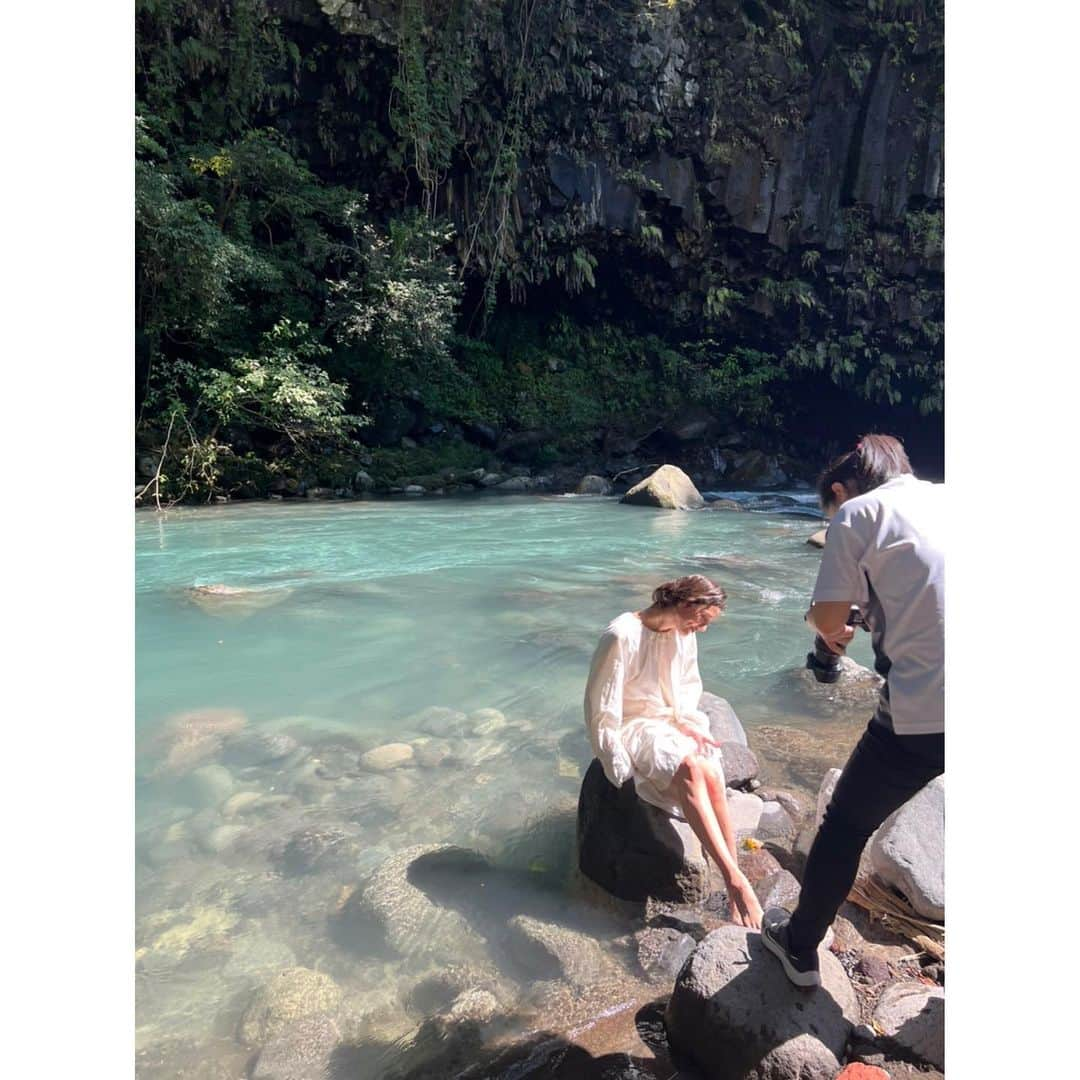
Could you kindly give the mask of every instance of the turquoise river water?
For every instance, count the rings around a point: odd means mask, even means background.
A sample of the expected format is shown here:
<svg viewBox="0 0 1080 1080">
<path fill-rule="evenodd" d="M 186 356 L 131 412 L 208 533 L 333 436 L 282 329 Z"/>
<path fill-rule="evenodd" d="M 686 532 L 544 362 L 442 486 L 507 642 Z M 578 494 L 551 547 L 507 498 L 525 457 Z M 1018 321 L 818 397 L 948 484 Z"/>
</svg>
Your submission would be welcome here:
<svg viewBox="0 0 1080 1080">
<path fill-rule="evenodd" d="M 809 492 L 793 492 L 779 509 L 685 513 L 640 509 L 599 497 L 527 496 L 241 505 L 136 515 L 136 1047 L 141 1078 L 178 1075 L 193 1061 L 220 1061 L 220 1075 L 245 1075 L 258 1048 L 279 1033 L 279 1013 L 262 1007 L 270 981 L 291 970 L 304 1002 L 323 994 L 354 1044 L 369 1044 L 348 1075 L 387 1077 L 465 988 L 525 1031 L 554 991 L 502 946 L 499 929 L 521 914 L 587 927 L 592 937 L 615 942 L 627 929 L 582 902 L 574 874 L 573 817 L 578 787 L 589 758 L 580 704 L 592 649 L 604 625 L 619 612 L 646 606 L 652 586 L 685 573 L 701 572 L 724 584 L 729 610 L 698 642 L 705 687 L 732 702 L 762 763 L 762 781 L 812 799 L 824 769 L 842 762 L 868 715 L 799 674 L 810 640 L 802 621 L 820 554 L 804 542 L 819 525 Z M 487 891 L 482 917 L 432 884 L 412 923 L 393 925 L 416 897 L 390 881 L 389 923 L 369 886 L 404 851 L 448 843 L 481 854 L 498 873 L 479 882 Z M 382 772 L 367 766 L 362 754 L 393 743 L 404 762 Z M 863 634 L 850 651 L 863 664 L 871 657 Z M 745 493 L 734 496 L 749 506 L 768 505 Z"/>
</svg>

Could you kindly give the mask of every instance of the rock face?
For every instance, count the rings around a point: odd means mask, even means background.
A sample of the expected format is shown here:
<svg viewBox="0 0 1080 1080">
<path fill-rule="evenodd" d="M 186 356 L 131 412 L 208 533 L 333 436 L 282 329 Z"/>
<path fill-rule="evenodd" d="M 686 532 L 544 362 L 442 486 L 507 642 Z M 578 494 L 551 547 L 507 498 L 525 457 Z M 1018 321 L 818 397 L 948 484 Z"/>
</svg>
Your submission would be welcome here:
<svg viewBox="0 0 1080 1080">
<path fill-rule="evenodd" d="M 918 913 L 933 920 L 942 921 L 945 915 L 944 862 L 944 829 L 945 795 L 944 777 L 938 777 L 882 824 L 870 843 L 870 864 L 877 876 L 903 893 Z"/>
<path fill-rule="evenodd" d="M 858 1013 L 855 993 L 839 961 L 824 949 L 819 950 L 823 986 L 809 994 L 791 985 L 778 962 L 764 947 L 759 934 L 737 926 L 725 926 L 705 936 L 679 974 L 664 1017 L 671 1045 L 698 1065 L 711 1080 L 833 1080 L 840 1069 L 840 1058 Z"/>
<path fill-rule="evenodd" d="M 904 1055 L 914 1057 L 920 1062 L 944 1070 L 944 990 L 939 987 L 930 987 L 917 983 L 894 983 L 886 988 L 880 998 L 874 1013 L 874 1021 L 886 1039 L 894 1043 Z"/>
<path fill-rule="evenodd" d="M 664 465 L 629 490 L 620 501 L 632 505 L 684 510 L 699 509 L 706 505 L 703 498 L 688 475 L 676 466 Z"/>
<path fill-rule="evenodd" d="M 700 844 L 687 824 L 672 818 L 659 809 L 637 798 L 632 779 L 617 789 L 608 781 L 598 760 L 594 760 L 585 774 L 579 797 L 577 824 L 578 860 L 582 873 L 614 896 L 624 900 L 643 901 L 650 898 L 679 903 L 699 903 L 709 895 L 708 868 Z"/>
<path fill-rule="evenodd" d="M 575 489 L 575 494 L 602 495 L 610 495 L 613 490 L 612 484 L 606 477 L 590 474 L 582 478 Z"/>
</svg>

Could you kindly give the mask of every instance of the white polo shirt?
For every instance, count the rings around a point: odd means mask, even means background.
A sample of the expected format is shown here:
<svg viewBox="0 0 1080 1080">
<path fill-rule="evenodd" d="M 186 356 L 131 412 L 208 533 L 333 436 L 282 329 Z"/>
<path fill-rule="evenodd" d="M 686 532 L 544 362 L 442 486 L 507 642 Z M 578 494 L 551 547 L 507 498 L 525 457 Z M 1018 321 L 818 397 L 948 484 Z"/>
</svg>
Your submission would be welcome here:
<svg viewBox="0 0 1080 1080">
<path fill-rule="evenodd" d="M 829 525 L 813 601 L 849 601 L 860 606 L 870 627 L 878 672 L 887 678 L 875 719 L 902 735 L 944 733 L 944 487 L 905 474 L 890 480 L 871 491 L 844 502 Z"/>
</svg>

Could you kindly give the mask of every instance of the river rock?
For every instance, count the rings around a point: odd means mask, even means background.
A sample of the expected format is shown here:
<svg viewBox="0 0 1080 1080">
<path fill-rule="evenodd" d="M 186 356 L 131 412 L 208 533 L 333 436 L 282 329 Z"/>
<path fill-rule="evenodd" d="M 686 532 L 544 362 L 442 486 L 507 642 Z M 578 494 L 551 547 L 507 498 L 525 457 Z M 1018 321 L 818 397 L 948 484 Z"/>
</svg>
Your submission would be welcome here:
<svg viewBox="0 0 1080 1080">
<path fill-rule="evenodd" d="M 734 710 L 726 699 L 706 691 L 702 695 L 698 706 L 708 717 L 711 736 L 722 743 L 734 742 L 748 748 L 748 741 L 745 731 Z"/>
<path fill-rule="evenodd" d="M 421 742 L 417 741 L 413 743 L 416 763 L 425 768 L 434 768 L 453 760 L 452 747 L 446 739 L 431 739 Z"/>
<path fill-rule="evenodd" d="M 680 510 L 699 509 L 705 505 L 704 499 L 687 474 L 677 466 L 664 465 L 626 492 L 620 501 L 627 504 Z"/>
<path fill-rule="evenodd" d="M 739 867 L 753 886 L 769 876 L 779 872 L 782 868 L 781 864 L 769 850 L 754 840 L 737 844 L 737 860 Z"/>
<path fill-rule="evenodd" d="M 226 737 L 240 731 L 247 724 L 246 716 L 238 710 L 225 708 L 207 708 L 183 712 L 172 717 L 164 724 L 160 738 L 164 751 L 164 761 L 157 772 L 179 776 L 189 772 L 218 755 Z"/>
<path fill-rule="evenodd" d="M 408 743 L 388 743 L 370 750 L 361 755 L 359 760 L 362 768 L 374 772 L 384 772 L 414 763 L 414 748 Z"/>
<path fill-rule="evenodd" d="M 790 844 L 794 840 L 796 833 L 796 827 L 789 814 L 779 802 L 762 800 L 762 811 L 756 831 L 757 839 L 770 841 L 784 845 Z"/>
<path fill-rule="evenodd" d="M 593 474 L 582 477 L 575 489 L 575 494 L 608 496 L 613 492 L 613 484 L 605 477 Z"/>
<path fill-rule="evenodd" d="M 222 755 L 223 760 L 237 767 L 249 767 L 265 765 L 282 760 L 298 750 L 300 744 L 294 737 L 284 732 L 268 732 L 247 730 L 226 739 Z"/>
<path fill-rule="evenodd" d="M 944 847 L 945 787 L 943 777 L 938 777 L 887 819 L 877 831 L 871 842 L 869 855 L 871 867 L 878 877 L 904 894 L 916 912 L 929 919 L 942 922 L 945 916 Z"/>
<path fill-rule="evenodd" d="M 264 1045 L 250 1074 L 252 1080 L 314 1080 L 331 1074 L 331 1061 L 334 1050 L 341 1041 L 341 1032 L 333 1017 L 325 1014 L 306 1017 L 290 1025 Z"/>
<path fill-rule="evenodd" d="M 261 792 L 250 790 L 235 793 L 226 800 L 220 809 L 221 815 L 226 818 L 231 818 L 251 812 L 263 797 Z"/>
<path fill-rule="evenodd" d="M 219 764 L 209 764 L 198 768 L 184 777 L 181 786 L 181 798 L 191 799 L 191 805 L 198 807 L 219 805 L 232 794 L 235 785 L 235 781 L 229 769 Z"/>
<path fill-rule="evenodd" d="M 468 716 L 468 720 L 471 725 L 471 734 L 476 737 L 489 736 L 506 727 L 508 722 L 505 716 L 500 710 L 492 708 L 483 708 L 471 712 Z"/>
<path fill-rule="evenodd" d="M 697 944 L 691 935 L 669 926 L 647 928 L 637 932 L 634 936 L 637 947 L 637 958 L 642 969 L 650 979 L 670 983 L 676 976 Z"/>
<path fill-rule="evenodd" d="M 637 797 L 632 779 L 616 789 L 607 779 L 599 761 L 594 759 L 586 772 L 579 795 L 577 821 L 578 856 L 580 872 L 617 898 L 642 902 L 650 898 L 678 903 L 701 903 L 709 894 L 709 872 L 701 846 L 689 825 Z"/>
<path fill-rule="evenodd" d="M 779 907 L 793 912 L 797 905 L 800 892 L 800 883 L 789 871 L 782 869 L 756 884 L 754 888 L 763 910 L 773 907 Z"/>
<path fill-rule="evenodd" d="M 467 715 L 462 711 L 440 706 L 431 706 L 401 721 L 400 727 L 413 729 L 443 738 L 465 735 L 469 733 L 469 723 Z"/>
<path fill-rule="evenodd" d="M 727 498 L 719 498 L 713 500 L 707 504 L 707 509 L 741 512 L 745 510 L 741 503 L 735 500 Z"/>
<path fill-rule="evenodd" d="M 472 988 L 462 993 L 455 998 L 446 1015 L 452 1023 L 464 1023 L 487 1024 L 501 1012 L 501 1006 L 497 997 L 490 991 L 480 988 Z"/>
<path fill-rule="evenodd" d="M 720 750 L 726 786 L 736 788 L 743 787 L 758 777 L 760 768 L 756 756 L 749 748 L 734 740 L 729 739 L 721 744 Z"/>
<path fill-rule="evenodd" d="M 402 957 L 429 957 L 446 962 L 461 962 L 464 955 L 475 950 L 477 938 L 464 917 L 457 911 L 441 907 L 409 879 L 409 871 L 413 862 L 423 856 L 439 852 L 451 859 L 459 855 L 466 864 L 479 858 L 476 854 L 448 845 L 417 845 L 403 849 L 381 863 L 364 886 L 353 893 L 344 906 L 341 916 L 346 935 L 352 922 L 375 922 L 382 930 L 389 947 Z"/>
<path fill-rule="evenodd" d="M 327 975 L 304 967 L 293 967 L 282 971 L 256 990 L 241 1018 L 238 1031 L 238 1038 L 247 1045 L 261 1045 L 281 1034 L 297 1021 L 317 1014 L 336 1011 L 343 993 L 334 980 Z"/>
<path fill-rule="evenodd" d="M 821 529 L 814 533 L 807 539 L 806 543 L 811 546 L 821 549 L 825 546 L 827 531 L 826 529 Z"/>
<path fill-rule="evenodd" d="M 873 1019 L 882 1036 L 919 1061 L 939 1069 L 944 1069 L 944 1031 L 945 993 L 941 987 L 929 987 L 920 983 L 893 983 L 884 990 L 876 1006 Z"/>
<path fill-rule="evenodd" d="M 750 450 L 735 456 L 732 471 L 727 479 L 733 484 L 742 484 L 761 487 L 776 487 L 790 482 L 788 476 L 780 466 L 776 457 L 767 455 L 760 450 Z"/>
<path fill-rule="evenodd" d="M 532 489 L 533 485 L 533 481 L 528 476 L 515 476 L 506 479 L 494 485 L 496 490 L 514 493 L 523 493 Z"/>
<path fill-rule="evenodd" d="M 726 793 L 727 803 L 732 826 L 736 834 L 740 839 L 746 836 L 756 834 L 759 826 L 764 808 L 764 803 L 760 798 L 753 794 L 732 789 L 728 789 Z"/>
<path fill-rule="evenodd" d="M 851 1028 L 858 1019 L 857 999 L 849 980 L 838 960 L 824 949 L 819 949 L 822 986 L 810 994 L 790 984 L 778 961 L 765 948 L 758 933 L 736 926 L 724 926 L 705 936 L 679 974 L 664 1016 L 670 1045 L 696 1063 L 711 1080 L 834 1080 Z"/>
<path fill-rule="evenodd" d="M 576 986 L 584 986 L 594 981 L 607 965 L 600 947 L 592 938 L 572 929 L 525 915 L 517 915 L 508 921 L 507 949 L 513 959 L 538 979 L 564 979 Z"/>
<path fill-rule="evenodd" d="M 317 824 L 299 830 L 291 835 L 275 858 L 286 875 L 293 876 L 311 873 L 325 860 L 346 843 L 348 837 L 345 831 L 337 826 L 329 824 Z"/>
</svg>

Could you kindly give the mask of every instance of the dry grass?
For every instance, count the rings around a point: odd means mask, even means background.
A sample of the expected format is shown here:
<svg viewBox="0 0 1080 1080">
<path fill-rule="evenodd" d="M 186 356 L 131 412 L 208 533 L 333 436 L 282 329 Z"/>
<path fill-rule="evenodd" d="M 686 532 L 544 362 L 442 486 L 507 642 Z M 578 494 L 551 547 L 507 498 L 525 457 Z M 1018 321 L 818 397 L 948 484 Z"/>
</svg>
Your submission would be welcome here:
<svg viewBox="0 0 1080 1080">
<path fill-rule="evenodd" d="M 945 961 L 945 928 L 943 924 L 932 922 L 917 914 L 905 899 L 872 877 L 857 878 L 848 896 L 849 900 L 880 919 L 886 928 L 904 937 L 939 961 Z"/>
</svg>

